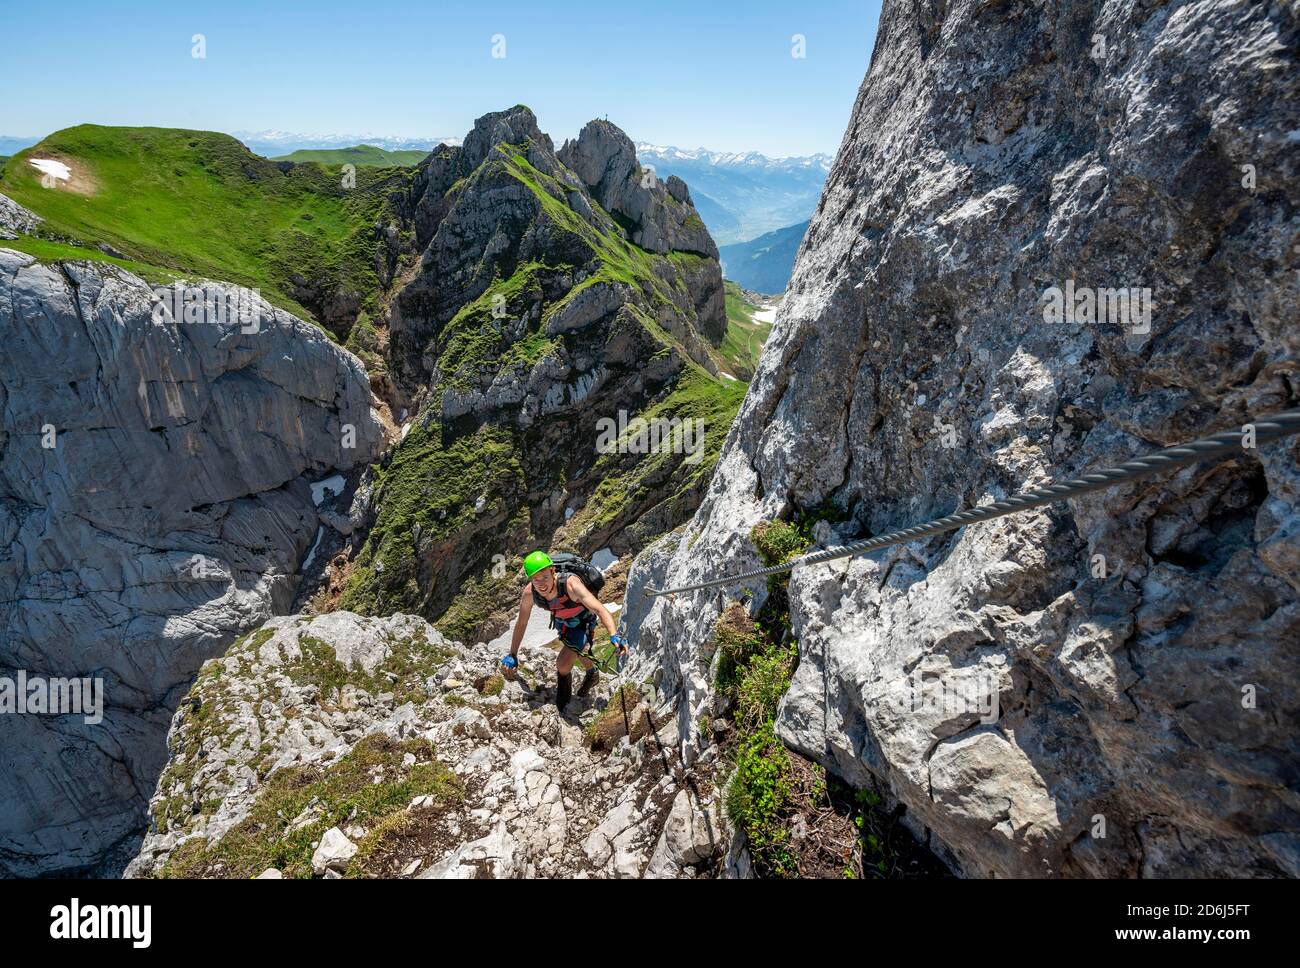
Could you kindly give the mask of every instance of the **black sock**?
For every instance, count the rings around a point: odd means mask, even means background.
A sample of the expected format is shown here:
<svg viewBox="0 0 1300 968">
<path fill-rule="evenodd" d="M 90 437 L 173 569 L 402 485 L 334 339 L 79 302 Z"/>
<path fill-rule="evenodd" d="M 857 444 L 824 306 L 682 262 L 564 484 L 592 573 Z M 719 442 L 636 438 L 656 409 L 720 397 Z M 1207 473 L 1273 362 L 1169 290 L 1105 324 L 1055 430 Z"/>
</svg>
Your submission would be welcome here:
<svg viewBox="0 0 1300 968">
<path fill-rule="evenodd" d="M 571 674 L 566 674 L 557 676 L 556 703 L 558 709 L 563 712 L 570 700 L 571 696 Z"/>
</svg>

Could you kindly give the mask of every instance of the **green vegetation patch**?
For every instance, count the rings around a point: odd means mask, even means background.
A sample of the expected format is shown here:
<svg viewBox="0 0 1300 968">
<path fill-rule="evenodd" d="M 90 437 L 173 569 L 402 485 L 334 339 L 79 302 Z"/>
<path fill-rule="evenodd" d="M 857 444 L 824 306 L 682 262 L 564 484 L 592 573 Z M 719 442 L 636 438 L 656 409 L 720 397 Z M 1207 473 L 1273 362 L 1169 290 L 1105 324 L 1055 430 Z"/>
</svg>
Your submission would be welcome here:
<svg viewBox="0 0 1300 968">
<path fill-rule="evenodd" d="M 42 263 L 48 263 L 67 260 L 82 260 L 112 264 L 124 269 L 153 284 L 169 285 L 180 278 L 176 273 L 160 267 L 111 256 L 96 248 L 90 248 L 28 236 L 21 236 L 13 240 L 0 240 L 0 246 L 29 254 Z"/>
<path fill-rule="evenodd" d="M 824 521 L 833 523 L 845 520 L 847 516 L 845 511 L 828 499 L 817 507 L 807 511 L 798 512 L 793 521 L 762 521 L 751 529 L 750 537 L 765 566 L 772 566 L 784 564 L 804 554 L 813 544 L 812 532 L 817 522 Z"/>
<path fill-rule="evenodd" d="M 767 722 L 742 737 L 734 759 L 734 771 L 726 789 L 725 804 L 729 817 L 746 836 L 752 859 L 763 876 L 793 877 L 798 875 L 798 860 L 790 845 L 790 832 L 786 822 L 795 804 L 795 791 L 789 754 L 774 732 L 773 723 Z"/>
<path fill-rule="evenodd" d="M 401 224 L 396 206 L 406 195 L 413 170 L 358 168 L 354 187 L 345 187 L 342 169 L 312 164 L 283 167 L 251 153 L 229 135 L 191 130 L 83 125 L 59 131 L 14 157 L 0 175 L 0 191 L 44 218 L 36 234 L 59 241 L 110 244 L 132 262 L 258 289 L 270 303 L 305 318 L 313 318 L 294 282 L 297 276 L 324 297 L 336 292 L 354 293 L 372 314 L 381 288 L 375 263 L 375 224 Z M 28 158 L 56 158 L 72 167 L 73 181 L 46 188 Z"/>
<path fill-rule="evenodd" d="M 547 337 L 540 330 L 540 323 L 520 339 L 512 341 L 506 335 L 506 327 L 520 316 L 526 314 L 530 303 L 541 299 L 542 287 L 539 279 L 543 273 L 561 271 L 568 267 L 549 267 L 541 263 L 531 262 L 522 265 L 507 279 L 498 278 L 476 299 L 462 306 L 436 337 L 436 345 L 429 349 L 437 357 L 441 388 L 464 392 L 474 387 L 485 368 L 499 370 L 517 363 L 530 367 L 559 345 L 559 340 Z"/>
<path fill-rule="evenodd" d="M 503 601 L 508 601 L 512 593 L 517 598 L 518 590 L 517 574 L 523 560 L 516 556 L 506 562 L 498 575 L 494 575 L 491 569 L 478 576 L 464 579 L 459 592 L 452 604 L 437 622 L 436 627 L 444 635 L 454 641 L 472 641 L 485 619 L 498 609 Z"/>
<path fill-rule="evenodd" d="M 592 495 L 570 524 L 570 532 L 576 534 L 583 529 L 607 529 L 616 526 L 642 507 L 653 493 L 664 493 L 663 501 L 682 500 L 711 477 L 722 447 L 745 393 L 745 384 L 714 378 L 700 367 L 688 362 L 673 389 L 661 400 L 636 416 L 645 420 L 702 420 L 702 435 L 698 438 L 699 460 L 688 464 L 683 453 L 674 453 L 668 446 L 649 454 L 619 453 L 617 449 L 599 457 L 593 472 L 601 480 Z"/>
<path fill-rule="evenodd" d="M 218 877 L 223 878 L 250 878 L 273 866 L 292 878 L 312 877 L 311 857 L 324 831 L 345 823 L 358 824 L 370 831 L 346 876 L 359 876 L 370 841 L 380 840 L 415 797 L 428 795 L 447 803 L 463 800 L 464 788 L 460 780 L 436 759 L 433 745 L 424 739 L 396 741 L 379 733 L 363 738 L 335 764 L 287 768 L 276 772 L 263 785 L 246 818 L 212 845 L 197 837 L 177 847 L 157 876 L 168 878 Z M 287 827 L 311 806 L 316 818 L 290 833 Z M 401 762 L 407 754 L 415 755 L 416 765 L 404 768 Z"/>
<path fill-rule="evenodd" d="M 442 426 L 435 420 L 417 421 L 377 476 L 376 497 L 380 511 L 338 606 L 364 614 L 390 614 L 401 610 L 422 613 L 432 589 L 420 590 L 421 563 L 428 563 L 442 546 L 478 517 L 474 508 L 480 496 L 485 500 L 481 513 L 487 515 L 507 504 L 513 507 L 526 491 L 518 443 L 511 430 L 485 424 L 476 431 L 444 442 Z"/>
<path fill-rule="evenodd" d="M 766 606 L 758 622 L 751 620 L 742 604 L 732 603 L 720 617 L 714 633 L 715 688 L 729 702 L 736 731 L 732 744 L 733 769 L 723 799 L 731 819 L 747 837 L 752 858 L 761 876 L 798 877 L 799 860 L 791 845 L 790 822 L 804 803 L 789 753 L 775 735 L 774 724 L 778 703 L 788 688 L 798 661 L 797 643 L 788 637 L 788 616 L 779 613 L 780 606 Z"/>
<path fill-rule="evenodd" d="M 771 332 L 772 324 L 755 320 L 752 315 L 760 308 L 748 301 L 739 286 L 728 280 L 725 284 L 725 298 L 727 322 L 727 329 L 722 342 L 717 351 L 727 370 L 742 380 L 750 379 L 756 368 L 764 346 Z"/>
</svg>

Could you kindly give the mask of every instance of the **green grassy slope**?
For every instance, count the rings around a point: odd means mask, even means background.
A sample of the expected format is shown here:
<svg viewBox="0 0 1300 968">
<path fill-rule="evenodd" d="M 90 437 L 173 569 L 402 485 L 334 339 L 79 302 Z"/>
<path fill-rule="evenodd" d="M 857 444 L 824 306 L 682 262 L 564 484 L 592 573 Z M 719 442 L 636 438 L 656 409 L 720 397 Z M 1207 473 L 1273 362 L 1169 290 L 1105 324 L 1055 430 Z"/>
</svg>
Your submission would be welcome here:
<svg viewBox="0 0 1300 968">
<path fill-rule="evenodd" d="M 314 162 L 326 165 L 340 165 L 348 163 L 358 166 L 387 167 L 397 167 L 418 165 L 429 153 L 418 150 L 387 150 L 371 145 L 358 145 L 352 147 L 337 149 L 302 149 L 271 159 L 279 161 L 289 161 L 297 163 Z"/>
<path fill-rule="evenodd" d="M 42 262 L 69 260 L 106 262 L 121 267 L 154 284 L 169 284 L 181 277 L 159 267 L 130 260 L 113 257 L 100 250 L 37 238 L 25 236 L 17 239 L 0 241 L 0 246 L 33 255 Z"/>
<path fill-rule="evenodd" d="M 157 128 L 127 128 L 84 125 L 59 131 L 13 157 L 0 176 L 0 191 L 46 219 L 38 234 L 68 244 L 106 242 L 134 262 L 258 288 L 270 302 L 310 319 L 315 314 L 293 297 L 295 273 L 315 292 L 352 291 L 361 297 L 364 309 L 377 295 L 374 223 L 386 220 L 395 198 L 405 194 L 412 173 L 402 169 L 357 169 L 355 187 L 344 188 L 340 169 L 313 164 L 286 166 L 252 155 L 235 139 L 219 133 Z M 72 166 L 73 186 L 44 187 L 28 158 L 54 158 Z"/>
<path fill-rule="evenodd" d="M 725 299 L 728 325 L 726 334 L 720 347 L 719 352 L 729 371 L 740 380 L 746 381 L 751 378 L 771 329 L 772 324 L 754 320 L 752 315 L 761 308 L 749 301 L 736 283 L 725 280 Z"/>
</svg>

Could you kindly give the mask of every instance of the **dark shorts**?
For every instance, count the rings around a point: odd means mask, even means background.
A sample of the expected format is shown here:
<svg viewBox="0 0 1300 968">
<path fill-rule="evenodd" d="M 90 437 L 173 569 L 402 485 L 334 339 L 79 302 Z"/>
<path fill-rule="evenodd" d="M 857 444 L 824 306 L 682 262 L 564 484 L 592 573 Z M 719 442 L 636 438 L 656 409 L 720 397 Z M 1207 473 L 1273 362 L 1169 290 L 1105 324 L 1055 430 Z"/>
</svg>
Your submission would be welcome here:
<svg viewBox="0 0 1300 968">
<path fill-rule="evenodd" d="M 593 617 L 572 627 L 561 625 L 558 630 L 558 637 L 563 645 L 581 654 L 587 654 L 590 650 L 597 618 Z"/>
</svg>

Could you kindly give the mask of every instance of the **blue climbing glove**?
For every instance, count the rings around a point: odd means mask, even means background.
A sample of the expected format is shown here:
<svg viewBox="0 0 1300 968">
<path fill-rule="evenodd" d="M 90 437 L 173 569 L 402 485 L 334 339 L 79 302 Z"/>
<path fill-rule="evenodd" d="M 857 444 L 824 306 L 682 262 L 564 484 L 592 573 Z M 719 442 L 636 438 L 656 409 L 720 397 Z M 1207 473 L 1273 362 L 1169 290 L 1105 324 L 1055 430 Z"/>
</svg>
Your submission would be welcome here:
<svg viewBox="0 0 1300 968">
<path fill-rule="evenodd" d="M 512 655 L 506 655 L 500 661 L 501 666 L 503 667 L 508 678 L 512 678 L 518 665 L 516 657 Z"/>
<path fill-rule="evenodd" d="M 629 647 L 626 642 L 625 638 L 619 634 L 615 634 L 611 636 L 610 642 L 618 649 L 620 655 L 625 655 L 629 652 Z"/>
</svg>

